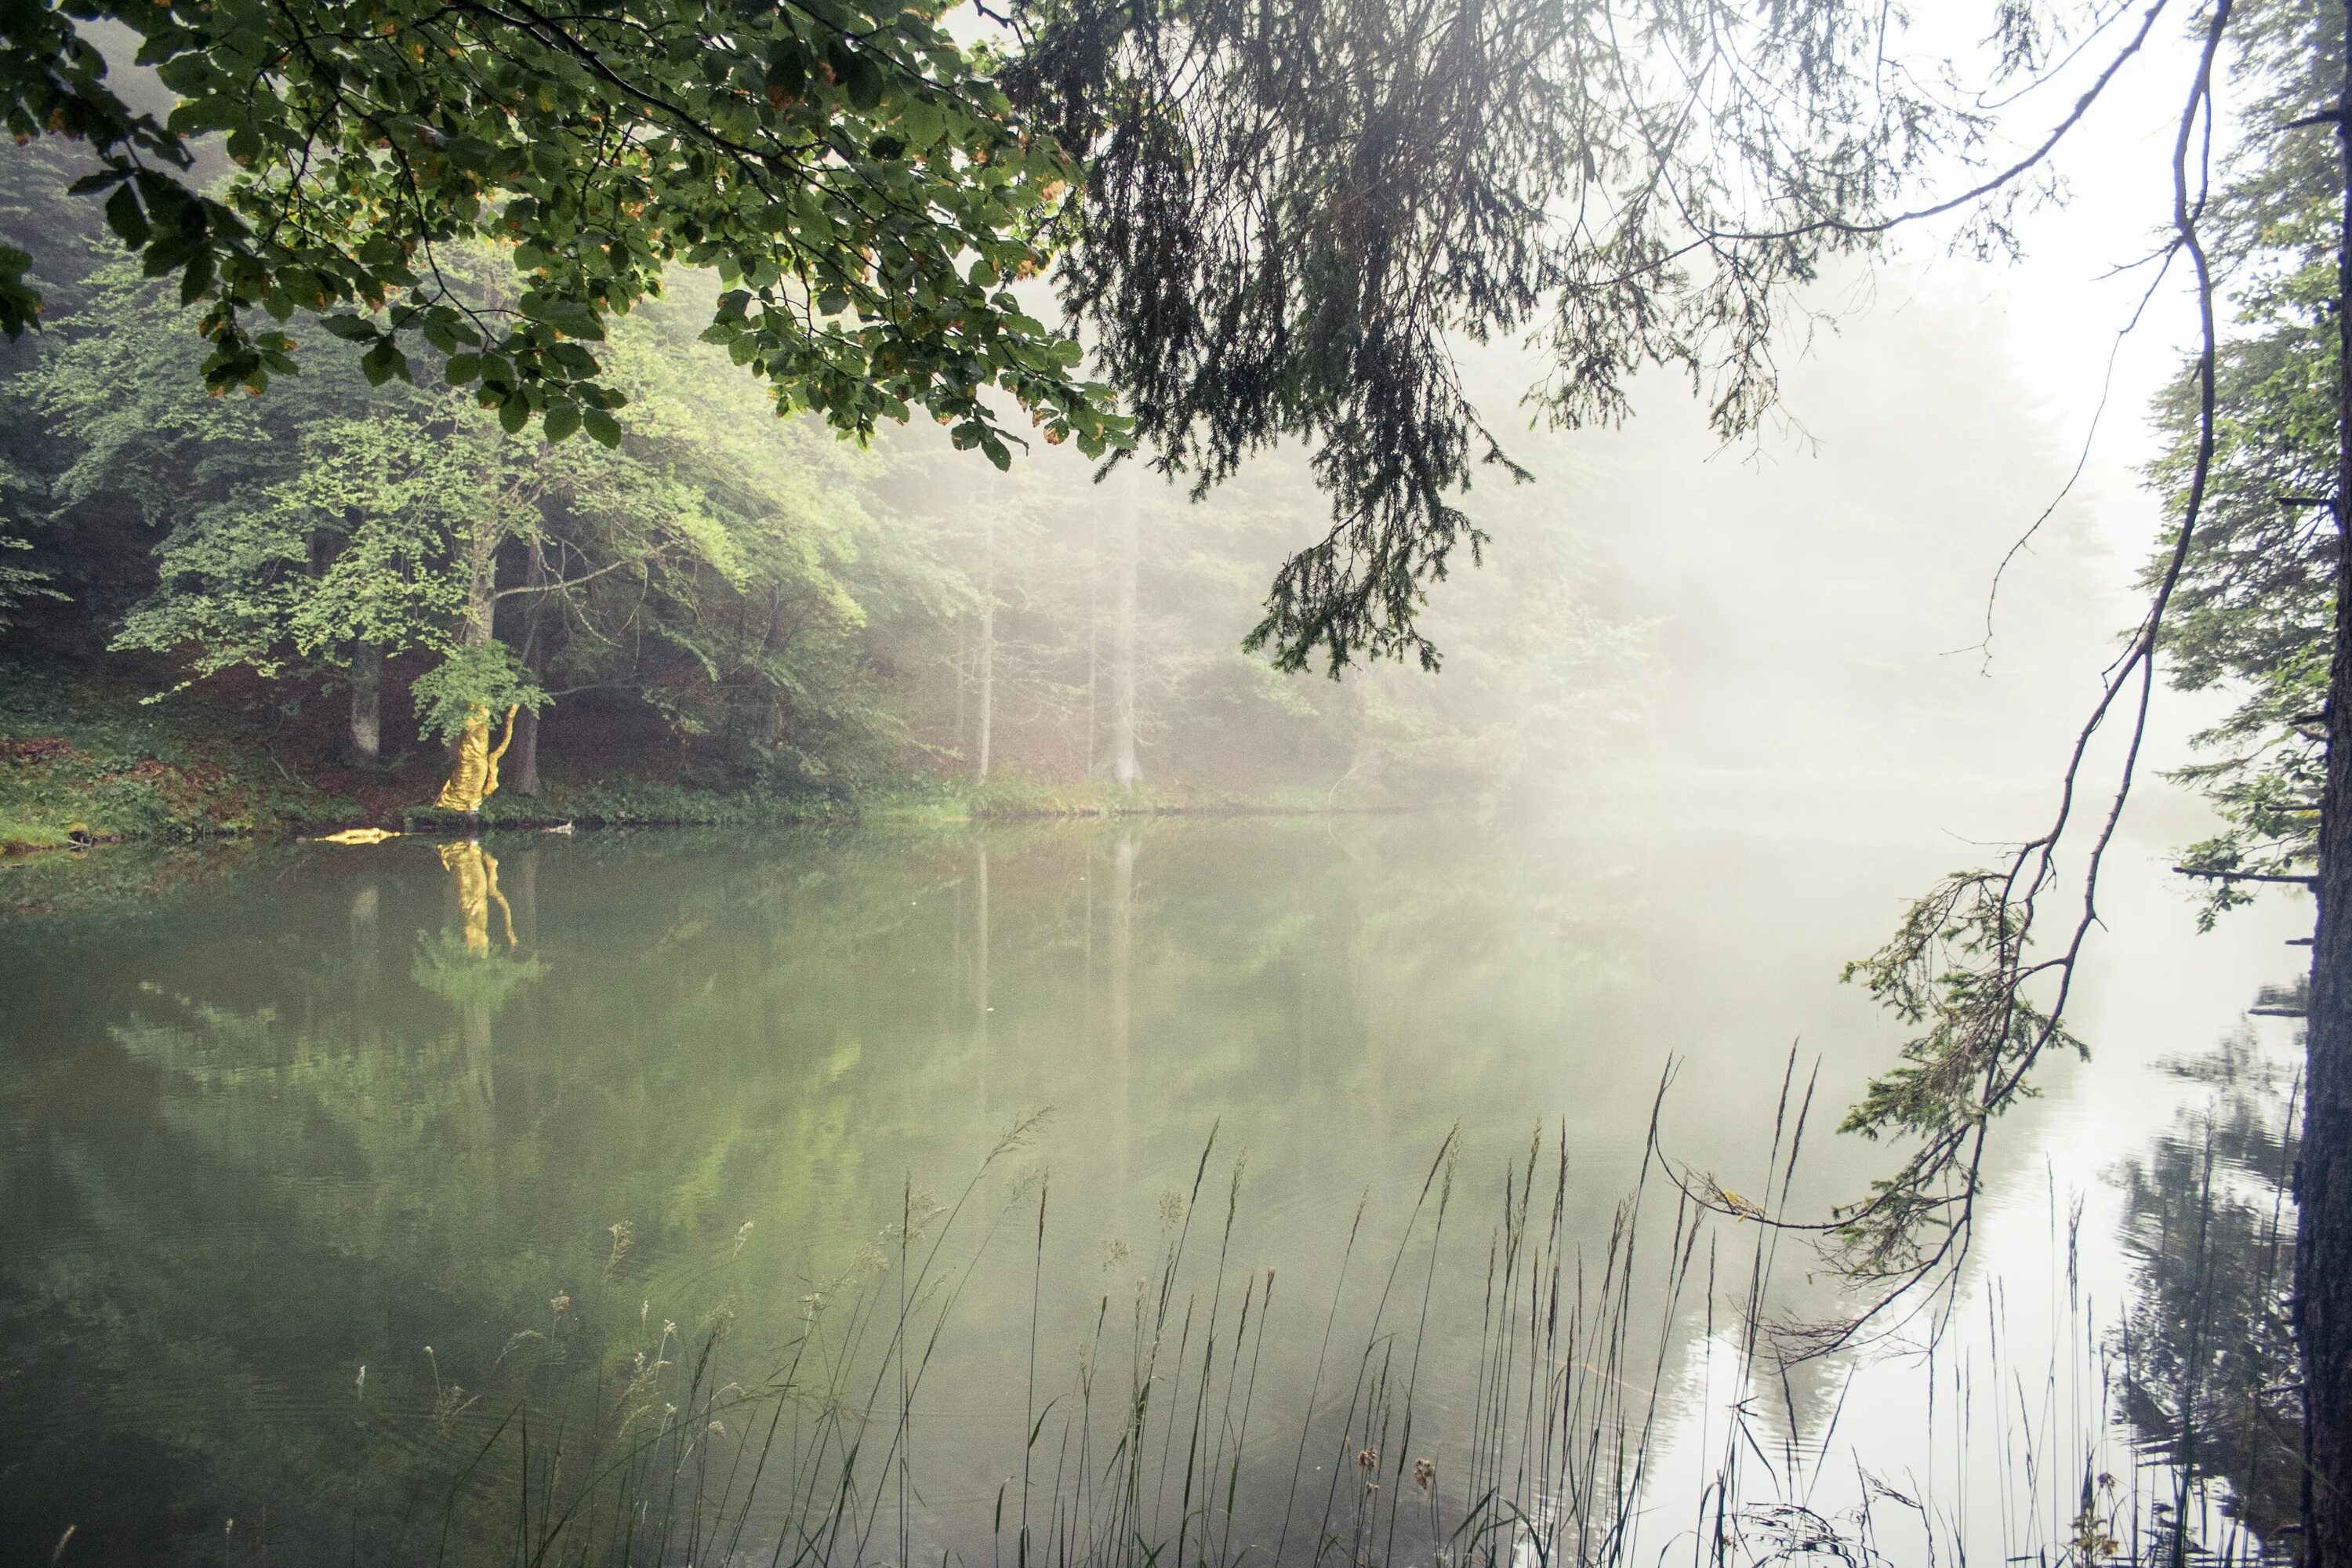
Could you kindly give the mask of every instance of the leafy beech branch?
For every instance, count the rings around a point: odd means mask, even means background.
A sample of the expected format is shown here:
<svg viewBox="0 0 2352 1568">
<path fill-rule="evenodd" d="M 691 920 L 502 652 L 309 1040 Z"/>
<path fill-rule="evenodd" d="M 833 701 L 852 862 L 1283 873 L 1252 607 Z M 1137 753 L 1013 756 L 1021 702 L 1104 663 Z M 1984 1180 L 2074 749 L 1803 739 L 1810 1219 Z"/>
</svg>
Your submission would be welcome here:
<svg viewBox="0 0 2352 1568">
<path fill-rule="evenodd" d="M 728 284 L 709 335 L 773 387 L 779 412 L 810 409 L 858 437 L 920 408 L 1003 467 L 1017 439 L 988 400 L 996 392 L 1024 409 L 1044 437 L 1099 455 L 1122 436 L 1103 388 L 1076 378 L 1077 346 L 1024 313 L 1008 284 L 1045 264 L 1040 239 L 1076 173 L 1053 140 L 1032 134 L 978 63 L 938 26 L 938 5 L 861 5 L 838 0 L 601 0 L 559 8 L 479 0 L 190 0 L 174 4 L 18 1 L 0 9 L 0 117 L 20 139 L 52 132 L 87 142 L 100 167 L 78 182 L 152 277 L 177 277 L 183 300 L 202 303 L 208 386 L 257 392 L 297 365 L 296 341 L 280 324 L 304 310 L 360 350 L 371 381 L 409 376 L 419 341 L 508 427 L 617 442 L 620 395 L 601 373 L 606 321 L 659 290 L 671 265 L 717 268 Z M 126 105 L 79 23 L 122 23 L 176 104 L 162 120 Z M 495 308 L 469 296 L 446 271 L 448 253 L 467 239 L 504 246 L 524 285 Z M 0 329 L 15 337 L 38 318 L 24 250 L 0 249 Z M 219 190 L 195 188 L 192 142 L 217 137 L 238 172 Z"/>
</svg>

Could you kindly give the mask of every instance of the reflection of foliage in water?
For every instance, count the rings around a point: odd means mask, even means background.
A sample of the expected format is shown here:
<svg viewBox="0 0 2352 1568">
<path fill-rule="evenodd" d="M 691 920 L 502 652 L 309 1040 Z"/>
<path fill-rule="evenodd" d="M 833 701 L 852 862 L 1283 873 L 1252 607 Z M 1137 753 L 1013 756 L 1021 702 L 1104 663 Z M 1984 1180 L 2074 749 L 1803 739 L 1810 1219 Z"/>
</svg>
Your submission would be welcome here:
<svg viewBox="0 0 2352 1568">
<path fill-rule="evenodd" d="M 491 1015 L 501 1009 L 516 991 L 546 974 L 548 965 L 536 956 L 526 958 L 494 950 L 486 952 L 474 949 L 460 931 L 446 931 L 420 935 L 412 977 L 418 985 L 463 1010 L 480 1009 Z"/>
<path fill-rule="evenodd" d="M 42 1130 L 3 1152 L 45 1196 L 5 1220 L 5 1297 L 29 1258 L 72 1260 L 69 1278 L 40 1282 L 58 1347 L 36 1405 L 70 1415 L 13 1440 L 43 1464 L 42 1551 L 78 1515 L 76 1549 L 162 1542 L 199 1562 L 234 1515 L 239 1560 L 265 1500 L 280 1561 L 395 1561 L 437 1536 L 463 1473 L 446 1562 L 500 1561 L 524 1452 L 563 1447 L 559 1488 L 586 1483 L 589 1447 L 643 1448 L 647 1473 L 710 1458 L 718 1485 L 749 1426 L 736 1376 L 765 1401 L 826 1298 L 821 1330 L 850 1336 L 860 1289 L 889 1298 L 863 1351 L 792 1385 L 807 1443 L 835 1442 L 824 1465 L 777 1461 L 761 1496 L 795 1508 L 793 1478 L 835 1480 L 895 1321 L 898 1273 L 844 1262 L 900 1212 L 907 1173 L 968 1172 L 972 1139 L 1049 1099 L 1087 1136 L 1057 1140 L 1052 1237 L 1076 1268 L 1045 1274 L 1042 1407 L 1067 1389 L 1073 1344 L 1127 1277 L 1151 1273 L 1154 1200 L 1195 1166 L 1207 1127 L 1253 1155 L 1235 1257 L 1281 1266 L 1283 1310 L 1268 1331 L 1262 1432 L 1295 1417 L 1319 1341 L 1300 1318 L 1349 1232 L 1349 1211 L 1307 1205 L 1342 1183 L 1378 1182 L 1358 1259 L 1379 1257 L 1459 1106 L 1522 1100 L 1569 1018 L 1610 1043 L 1612 1007 L 1656 1028 L 1643 937 L 1647 882 L 1620 846 L 1441 835 L 1428 824 L 1258 822 L 938 833 L 495 837 L 483 847 L 405 840 L 356 855 L 308 849 L 209 892 L 205 907 L 38 933 L 44 970 L 42 1027 L 0 1030 L 48 1066 L 4 1112 Z M 1009 1388 L 1019 1428 L 1034 1283 L 1016 1270 L 1034 1216 L 994 1269 L 977 1270 L 932 1373 L 939 1389 Z M 1438 1452 L 1433 1485 L 1417 1485 L 1402 1424 L 1382 1437 L 1359 1430 L 1339 1468 L 1352 1480 L 1368 1447 L 1382 1456 L 1377 1492 L 1343 1491 L 1344 1513 L 1475 1500 L 1469 1465 Z M 77 1475 L 133 1439 L 168 1445 L 180 1470 L 147 1466 L 169 1519 L 106 1518 Z M 1002 1450 L 959 1426 L 921 1437 L 938 1536 L 987 1539 L 950 1505 Z M 1549 1222 L 1601 1258 L 1622 1193 L 1602 1150 L 1586 1150 Z M 1441 1355 L 1474 1379 L 1483 1284 L 1439 1281 L 1422 1392 L 1443 1386 Z M 1573 1052 L 1585 1112 L 1650 1105 L 1654 1069 L 1637 1049 Z M 1281 1511 L 1297 1448 L 1295 1429 L 1241 1486 Z M 1465 1132 L 1465 1169 L 1486 1175 L 1527 1131 Z M 158 1390 L 120 1415 L 94 1394 L 119 1369 Z M 1116 1405 L 1131 1359 L 1114 1343 L 1091 1359 Z M 1227 1282 L 1214 1364 L 1227 1372 L 1238 1274 Z M 1647 1367 L 1592 1391 L 1630 1399 L 1654 1383 Z M 0 992 L 32 950 L 0 939 Z M 865 1458 L 870 1485 L 896 1423 L 888 1412 Z M 1107 1242 L 1131 1240 L 1139 1264 L 1102 1268 Z M 1339 1123 L 1345 1142 L 1281 1133 Z M 1333 1356 L 1361 1350 L 1343 1318 Z M 1178 1408 L 1159 1382 L 1151 1416 Z"/>
<path fill-rule="evenodd" d="M 2291 1547 L 2297 1537 L 2278 1532 L 2299 1513 L 2300 1420 L 2286 1293 L 2294 1213 L 2286 1188 L 2295 1152 L 2296 1084 L 2243 1033 L 2209 1057 L 2177 1065 L 2174 1070 L 2212 1089 L 2209 1101 L 2177 1117 L 2126 1173 L 2126 1242 L 2137 1263 L 2137 1298 L 2121 1334 L 2125 1412 L 2147 1450 L 2179 1471 L 2174 1504 L 2179 1551 L 2200 1561 L 2208 1552 L 2225 1561 L 2262 1560 L 2265 1542 Z M 2204 1500 L 2198 1489 L 2208 1477 L 2227 1482 L 2219 1541 L 2199 1542 Z"/>
</svg>

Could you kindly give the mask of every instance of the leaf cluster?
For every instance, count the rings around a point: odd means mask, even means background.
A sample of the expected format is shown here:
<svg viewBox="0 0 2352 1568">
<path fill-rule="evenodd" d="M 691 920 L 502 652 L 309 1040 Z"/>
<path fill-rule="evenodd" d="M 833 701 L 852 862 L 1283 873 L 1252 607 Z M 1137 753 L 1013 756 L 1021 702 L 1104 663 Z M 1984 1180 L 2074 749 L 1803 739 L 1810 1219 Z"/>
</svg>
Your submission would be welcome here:
<svg viewBox="0 0 2352 1568">
<path fill-rule="evenodd" d="M 1917 1031 L 1902 1047 L 1903 1065 L 1875 1077 L 1840 1127 L 1873 1139 L 1901 1135 L 1919 1141 L 1899 1172 L 1873 1184 L 1872 1196 L 1843 1211 L 1837 1234 L 1848 1267 L 1862 1277 L 1881 1279 L 1910 1273 L 1948 1246 L 1965 1224 L 1974 1188 L 1972 1148 L 1991 1118 L 2036 1092 L 2025 1075 L 2046 1046 L 2084 1051 L 2084 1044 L 2025 994 L 2028 978 L 2053 966 L 2030 961 L 2025 947 L 2032 909 L 2017 898 L 2013 873 L 1975 870 L 1952 874 L 1910 907 L 1895 934 L 1874 954 L 1846 965 L 1843 979 L 1864 984 L 1874 999 Z"/>
<path fill-rule="evenodd" d="M 582 431 L 613 447 L 623 395 L 604 372 L 609 321 L 662 289 L 671 266 L 717 268 L 731 285 L 709 328 L 739 363 L 769 380 L 780 410 L 813 409 L 856 436 L 921 407 L 1002 464 L 1012 441 L 986 395 L 1007 394 L 1045 432 L 1098 453 L 1121 435 L 1102 389 L 1075 379 L 1076 348 L 1024 313 L 1004 281 L 1037 270 L 1039 228 L 1071 172 L 1051 140 L 1032 136 L 929 5 L 865 5 L 847 0 L 599 0 L 562 12 L 504 0 L 15 0 L 0 12 L 0 116 L 19 139 L 53 132 L 87 142 L 99 166 L 76 182 L 151 277 L 174 279 L 211 349 L 201 372 L 210 389 L 258 391 L 298 363 L 290 319 L 307 311 L 355 348 L 371 384 L 410 377 L 420 343 L 511 433 L 535 422 L 551 441 Z M 100 20 L 123 24 L 173 103 L 160 120 L 125 104 L 80 26 Z M 487 240 L 511 260 L 515 286 L 487 301 L 452 281 L 451 251 Z M 37 320 L 23 251 L 0 253 L 0 328 L 13 337 Z M 195 186 L 194 148 L 217 143 L 239 172 L 218 192 Z"/>
</svg>

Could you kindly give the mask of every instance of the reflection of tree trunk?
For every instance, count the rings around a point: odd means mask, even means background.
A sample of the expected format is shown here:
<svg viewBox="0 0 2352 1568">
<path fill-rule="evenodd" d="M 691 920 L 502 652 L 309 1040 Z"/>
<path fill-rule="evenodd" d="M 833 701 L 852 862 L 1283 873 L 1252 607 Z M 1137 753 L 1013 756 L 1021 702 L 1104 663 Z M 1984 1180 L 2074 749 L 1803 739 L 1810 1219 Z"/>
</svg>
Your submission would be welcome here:
<svg viewBox="0 0 2352 1568">
<path fill-rule="evenodd" d="M 2308 1008 L 2305 1122 L 2295 1182 L 2299 1217 L 2294 1316 L 2302 1356 L 2307 1468 L 2304 1483 L 2307 1563 L 2326 1568 L 2352 1568 L 2352 121 L 2338 125 L 2344 226 L 2339 231 L 2337 333 L 2338 446 L 2335 515 L 2341 543 L 2336 571 L 2336 599 L 2326 724 L 2328 737 L 2318 869 L 2319 908 Z M 2344 42 L 2352 46 L 2352 0 L 2347 0 Z M 2344 59 L 2345 90 L 2352 94 L 2352 54 Z"/>
<path fill-rule="evenodd" d="M 509 901 L 520 946 L 536 953 L 539 939 L 536 916 L 536 875 L 538 853 L 533 851 L 509 858 L 507 879 L 512 889 Z"/>
<path fill-rule="evenodd" d="M 1125 1193 L 1133 1131 L 1131 1124 L 1132 1068 L 1130 1053 L 1134 868 L 1137 845 L 1133 836 L 1122 834 L 1114 846 L 1109 900 L 1110 944 L 1108 987 L 1109 1038 L 1112 1060 L 1110 1137 L 1118 1152 L 1120 1188 Z"/>
<path fill-rule="evenodd" d="M 485 1004 L 468 1001 L 461 1005 L 461 1034 L 468 1079 L 473 1088 L 477 1103 L 486 1111 L 495 1106 L 495 1058 L 492 1028 L 493 1009 Z"/>
<path fill-rule="evenodd" d="M 978 692 L 978 729 L 975 753 L 975 778 L 984 782 L 990 774 L 992 735 L 994 665 L 995 644 L 994 617 L 996 600 L 994 584 L 993 516 L 985 523 L 985 556 L 980 630 Z"/>
<path fill-rule="evenodd" d="M 351 746 L 355 756 L 363 763 L 375 763 L 381 755 L 381 693 L 383 654 L 380 645 L 361 638 L 354 643 L 352 665 L 349 727 Z"/>
<path fill-rule="evenodd" d="M 351 952 L 352 964 L 354 1016 L 363 1019 L 374 1018 L 381 987 L 381 954 L 379 928 L 380 891 L 373 879 L 362 884 L 353 895 L 349 921 Z"/>
<path fill-rule="evenodd" d="M 985 843 L 974 844 L 975 916 L 973 925 L 973 998 L 975 1036 L 978 1047 L 982 1115 L 987 1116 L 990 1057 L 990 908 L 989 859 Z"/>
<path fill-rule="evenodd" d="M 1113 778 L 1122 789 L 1133 789 L 1139 779 L 1137 750 L 1137 580 L 1142 490 L 1139 470 L 1130 478 L 1130 498 L 1120 526 L 1118 573 L 1115 585 L 1112 747 Z"/>
<path fill-rule="evenodd" d="M 458 906 L 464 946 L 478 963 L 490 960 L 493 909 L 501 917 L 506 946 L 510 950 L 516 942 L 512 909 L 499 887 L 499 863 L 474 839 L 442 845 L 438 853 L 445 868 L 450 872 Z M 495 1104 L 494 1051 L 491 1026 L 497 1005 L 468 990 L 456 999 L 460 1016 L 460 1042 L 476 1101 L 485 1113 Z M 487 1135 L 492 1129 L 486 1117 L 477 1122 L 478 1131 Z"/>
</svg>

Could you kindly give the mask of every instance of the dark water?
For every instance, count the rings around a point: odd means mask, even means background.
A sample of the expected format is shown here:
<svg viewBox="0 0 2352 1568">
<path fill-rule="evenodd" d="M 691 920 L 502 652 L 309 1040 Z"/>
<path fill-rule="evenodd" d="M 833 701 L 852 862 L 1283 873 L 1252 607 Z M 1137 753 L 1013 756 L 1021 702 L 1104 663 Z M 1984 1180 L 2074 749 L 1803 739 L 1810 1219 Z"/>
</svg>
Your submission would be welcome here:
<svg viewBox="0 0 2352 1568">
<path fill-rule="evenodd" d="M 1483 1281 L 1504 1183 L 1539 1133 L 1547 1184 L 1565 1139 L 1562 1235 L 1597 1258 L 1643 1169 L 1654 1105 L 1676 1157 L 1735 1187 L 1761 1179 L 1793 1040 L 1820 1104 L 1795 1201 L 1818 1205 L 1859 1189 L 1881 1156 L 1827 1130 L 1894 1037 L 1835 968 L 1881 938 L 1898 896 L 1948 852 L 1827 823 L 1768 828 L 1673 816 L 1549 828 L 1391 818 L 719 836 L 644 834 L 105 854 L 0 873 L 0 1560 L 87 1562 L 501 1561 L 613 1429 L 674 1417 L 719 1327 L 701 1386 L 757 1386 L 864 1299 L 888 1306 L 942 1236 L 918 1303 L 947 1322 L 912 1388 L 910 1555 L 982 1554 L 1036 1409 L 1104 1362 L 1176 1236 L 1207 1270 L 1177 1305 L 1205 1312 L 1276 1268 L 1249 1394 L 1264 1419 L 1222 1439 L 1264 1513 L 1302 1464 L 1297 1446 L 1323 1341 L 1395 1331 L 1367 1292 L 1406 1248 L 1423 1449 L 1458 1469 L 1475 1413 Z M 2243 944 L 2111 1010 L 2126 1064 L 2210 1044 L 2248 986 Z M 1676 1307 L 1645 1384 L 1663 1432 L 1696 1432 L 1715 1394 L 1703 1353 L 1714 1298 L 1701 1286 Z M 2134 1143 L 2063 1073 L 2001 1156 L 2031 1190 L 2053 1147 Z M 1842 1368 L 1811 1364 L 1773 1396 L 1789 1439 L 1814 1444 Z M 1425 1187 L 1451 1136 L 1452 1208 L 1433 1273 Z M 1835 1289 L 1796 1269 L 1778 1300 L 1792 1311 L 1832 1308 Z M 701 1439 L 704 1466 L 747 1451 L 741 1419 Z M 576 1457 L 530 1470 L 517 1424 Z M 2147 952 L 2170 951 L 2186 912 L 2163 907 Z M 895 1520 L 861 1558 L 895 1558 Z M 895 1407 L 896 1373 L 858 1396 Z M 2122 1191 L 2112 1160 L 2084 1176 Z"/>
</svg>

